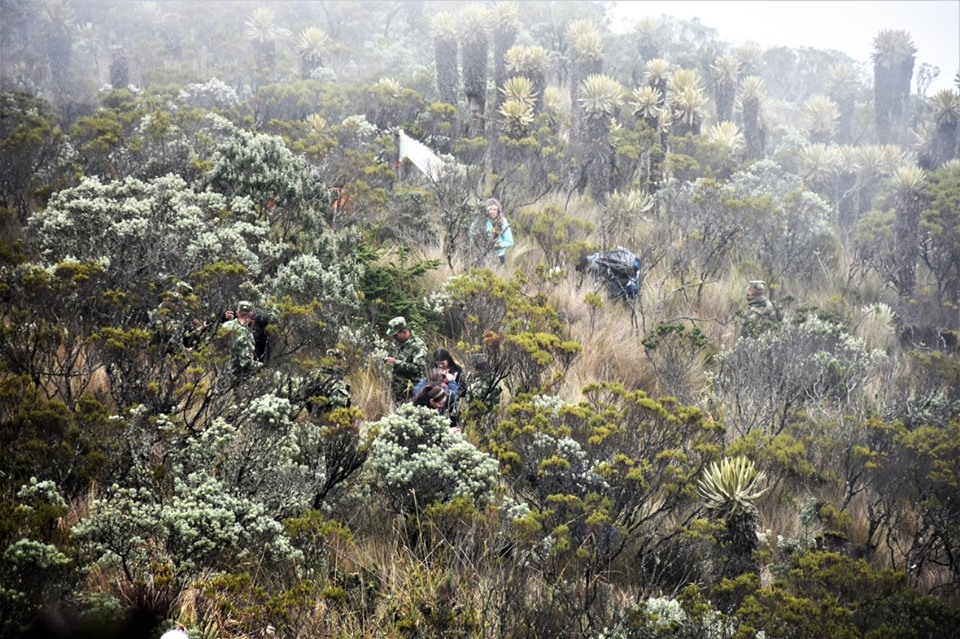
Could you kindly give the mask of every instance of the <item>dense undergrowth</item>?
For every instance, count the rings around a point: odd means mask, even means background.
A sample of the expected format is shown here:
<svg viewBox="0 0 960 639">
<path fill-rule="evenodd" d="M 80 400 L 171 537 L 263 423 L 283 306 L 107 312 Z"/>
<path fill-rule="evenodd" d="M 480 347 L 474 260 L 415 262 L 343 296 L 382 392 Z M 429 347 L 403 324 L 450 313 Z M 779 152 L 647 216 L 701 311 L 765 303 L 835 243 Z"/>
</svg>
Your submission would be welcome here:
<svg viewBox="0 0 960 639">
<path fill-rule="evenodd" d="M 907 89 L 900 110 L 868 85 L 868 73 L 838 53 L 731 47 L 700 23 L 646 19 L 627 35 L 612 34 L 597 3 L 273 3 L 265 7 L 217 3 L 54 3 L 4 4 L 0 190 L 3 197 L 0 264 L 0 622 L 3 636 L 154 636 L 177 623 L 194 637 L 931 637 L 960 630 L 960 361 L 957 357 L 960 97 L 954 89 L 926 98 Z M 434 411 L 391 403 L 386 325 L 403 314 L 431 349 L 446 347 L 465 365 L 468 386 L 458 431 Z M 243 298 L 270 316 L 270 358 L 257 374 L 238 377 L 218 318 Z M 575 269 L 585 255 L 621 245 L 640 256 L 638 297 L 614 301 L 605 283 Z M 517 243 L 500 267 L 475 229 L 489 194 L 505 203 Z M 742 330 L 747 280 L 764 279 L 784 321 L 748 335 Z M 438 181 L 396 157 L 396 128 L 430 146 L 446 164 Z M 908 33 L 878 34 L 875 76 L 914 62 Z M 351 406 L 337 406 L 322 377 L 334 370 L 350 382 Z"/>
</svg>

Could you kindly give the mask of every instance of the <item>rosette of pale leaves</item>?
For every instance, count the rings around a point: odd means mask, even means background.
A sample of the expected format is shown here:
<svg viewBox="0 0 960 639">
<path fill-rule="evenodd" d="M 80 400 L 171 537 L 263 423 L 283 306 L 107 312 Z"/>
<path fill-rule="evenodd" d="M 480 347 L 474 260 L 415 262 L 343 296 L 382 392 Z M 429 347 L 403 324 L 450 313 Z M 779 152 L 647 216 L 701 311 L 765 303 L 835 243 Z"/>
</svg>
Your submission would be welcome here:
<svg viewBox="0 0 960 639">
<path fill-rule="evenodd" d="M 595 74 L 584 79 L 580 87 L 580 102 L 586 117 L 600 119 L 612 116 L 622 104 L 624 89 L 618 82 L 609 76 L 601 74 Z"/>
<path fill-rule="evenodd" d="M 669 62 L 662 58 L 654 58 L 646 63 L 644 67 L 644 82 L 651 86 L 665 86 L 671 73 L 671 67 Z"/>
<path fill-rule="evenodd" d="M 313 63 L 321 64 L 324 57 L 330 54 L 331 38 L 326 32 L 317 27 L 312 26 L 303 30 L 300 34 L 297 47 L 298 53 L 303 60 Z"/>
<path fill-rule="evenodd" d="M 806 126 L 811 135 L 833 135 L 840 114 L 837 104 L 828 96 L 821 94 L 817 94 L 808 99 L 802 108 Z"/>
<path fill-rule="evenodd" d="M 944 89 L 937 92 L 929 101 L 928 106 L 933 115 L 934 120 L 937 125 L 956 125 L 960 119 L 960 93 L 948 89 Z"/>
<path fill-rule="evenodd" d="M 880 31 L 873 41 L 874 51 L 871 56 L 876 64 L 888 68 L 900 63 L 906 58 L 914 56 L 917 50 L 909 32 L 901 30 L 886 29 Z"/>
<path fill-rule="evenodd" d="M 515 45 L 508 50 L 506 54 L 506 64 L 509 71 L 516 73 L 537 73 L 542 74 L 546 72 L 550 59 L 550 54 L 544 47 L 537 45 L 533 46 Z"/>
<path fill-rule="evenodd" d="M 507 101 L 514 100 L 532 106 L 535 102 L 536 94 L 533 83 L 531 80 L 523 76 L 515 76 L 508 79 L 500 89 Z"/>
<path fill-rule="evenodd" d="M 724 149 L 731 155 L 737 155 L 744 150 L 745 142 L 743 134 L 734 122 L 724 121 L 716 124 L 709 128 L 705 135 L 707 141 Z"/>
<path fill-rule="evenodd" d="M 585 61 L 602 59 L 603 51 L 603 43 L 601 34 L 590 20 L 583 19 L 572 22 L 567 33 L 574 60 Z"/>
<path fill-rule="evenodd" d="M 642 86 L 632 91 L 629 103 L 633 109 L 633 113 L 635 117 L 649 119 L 656 119 L 659 115 L 663 96 L 659 90 L 651 86 Z"/>
<path fill-rule="evenodd" d="M 704 502 L 706 508 L 717 513 L 724 519 L 750 512 L 754 509 L 753 503 L 767 490 L 760 485 L 766 480 L 765 473 L 757 470 L 753 462 L 743 457 L 726 458 L 707 467 L 697 484 L 698 491 Z"/>
<path fill-rule="evenodd" d="M 252 11 L 245 22 L 247 29 L 247 36 L 253 41 L 259 43 L 269 42 L 275 40 L 278 34 L 278 28 L 274 13 L 268 8 L 257 8 Z"/>
<path fill-rule="evenodd" d="M 501 107 L 499 112 L 503 119 L 503 128 L 505 133 L 512 137 L 519 137 L 527 133 L 528 129 L 534 120 L 533 109 L 528 103 L 514 99 L 508 99 Z"/>
</svg>

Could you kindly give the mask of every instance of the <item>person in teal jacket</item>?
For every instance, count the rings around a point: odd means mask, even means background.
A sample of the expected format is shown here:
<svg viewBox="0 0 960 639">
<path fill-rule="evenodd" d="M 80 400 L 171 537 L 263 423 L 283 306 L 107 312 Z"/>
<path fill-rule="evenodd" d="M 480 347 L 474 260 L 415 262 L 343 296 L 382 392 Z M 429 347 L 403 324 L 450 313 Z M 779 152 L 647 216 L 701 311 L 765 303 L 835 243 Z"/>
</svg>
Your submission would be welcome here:
<svg viewBox="0 0 960 639">
<path fill-rule="evenodd" d="M 506 251 L 514 245 L 514 239 L 510 225 L 505 216 L 502 204 L 496 198 L 489 198 L 484 202 L 489 216 L 485 226 L 486 237 L 491 242 L 500 264 L 505 264 L 506 258 Z"/>
</svg>

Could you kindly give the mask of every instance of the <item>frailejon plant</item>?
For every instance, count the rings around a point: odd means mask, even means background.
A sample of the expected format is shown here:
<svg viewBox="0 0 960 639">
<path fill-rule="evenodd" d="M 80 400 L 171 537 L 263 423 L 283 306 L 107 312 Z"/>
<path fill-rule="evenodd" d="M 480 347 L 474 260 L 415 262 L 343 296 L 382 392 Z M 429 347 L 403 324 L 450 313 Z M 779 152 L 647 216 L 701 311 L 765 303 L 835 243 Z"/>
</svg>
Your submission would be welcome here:
<svg viewBox="0 0 960 639">
<path fill-rule="evenodd" d="M 705 507 L 724 518 L 732 517 L 752 512 L 753 502 L 765 493 L 765 489 L 760 487 L 766 477 L 764 472 L 757 470 L 753 462 L 743 457 L 726 458 L 707 467 L 698 483 L 698 491 L 704 501 Z"/>
<path fill-rule="evenodd" d="M 724 522 L 726 527 L 719 540 L 721 555 L 718 576 L 733 578 L 745 572 L 757 572 L 757 566 L 752 556 L 759 545 L 757 533 L 759 516 L 754 503 L 767 490 L 761 487 L 766 478 L 765 473 L 757 469 L 753 462 L 743 457 L 722 459 L 709 465 L 697 482 L 697 489 L 707 511 Z"/>
</svg>

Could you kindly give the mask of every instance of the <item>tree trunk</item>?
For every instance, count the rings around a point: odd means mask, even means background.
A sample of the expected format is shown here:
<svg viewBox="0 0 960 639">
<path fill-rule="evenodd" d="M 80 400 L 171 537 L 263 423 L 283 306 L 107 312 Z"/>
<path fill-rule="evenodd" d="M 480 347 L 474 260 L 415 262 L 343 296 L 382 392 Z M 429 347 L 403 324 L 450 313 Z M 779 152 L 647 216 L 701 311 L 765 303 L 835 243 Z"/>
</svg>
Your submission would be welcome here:
<svg viewBox="0 0 960 639">
<path fill-rule="evenodd" d="M 438 39 L 435 43 L 435 59 L 437 75 L 437 85 L 439 97 L 442 102 L 456 105 L 459 80 L 459 72 L 457 64 L 457 58 L 458 50 L 457 41 L 453 39 Z"/>
<path fill-rule="evenodd" d="M 750 160 L 762 159 L 764 157 L 765 135 L 760 118 L 760 107 L 759 100 L 754 99 L 746 100 L 743 106 L 743 126 L 745 142 L 745 159 Z"/>
<path fill-rule="evenodd" d="M 485 112 L 487 83 L 488 43 L 485 35 L 475 34 L 473 38 L 463 43 L 463 71 L 464 91 L 467 98 L 470 114 L 469 137 L 483 137 L 485 130 Z"/>
<path fill-rule="evenodd" d="M 499 90 L 504 84 L 508 77 L 506 65 L 506 55 L 508 50 L 514 45 L 516 38 L 516 31 L 513 29 L 498 29 L 494 35 L 494 83 L 497 90 L 495 92 L 495 106 L 498 110 L 504 101 L 505 97 Z"/>
<path fill-rule="evenodd" d="M 905 196 L 898 202 L 895 214 L 895 252 L 897 269 L 896 282 L 898 295 L 897 316 L 897 333 L 901 335 L 915 325 L 916 308 L 914 301 L 917 263 L 919 255 L 919 236 L 920 204 L 917 196 Z"/>
</svg>

